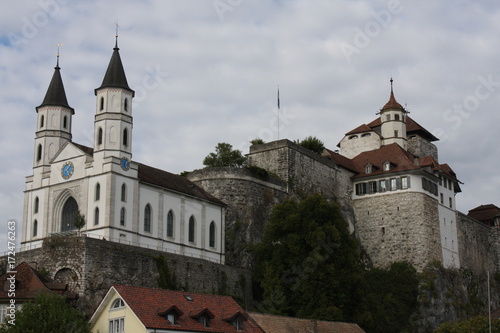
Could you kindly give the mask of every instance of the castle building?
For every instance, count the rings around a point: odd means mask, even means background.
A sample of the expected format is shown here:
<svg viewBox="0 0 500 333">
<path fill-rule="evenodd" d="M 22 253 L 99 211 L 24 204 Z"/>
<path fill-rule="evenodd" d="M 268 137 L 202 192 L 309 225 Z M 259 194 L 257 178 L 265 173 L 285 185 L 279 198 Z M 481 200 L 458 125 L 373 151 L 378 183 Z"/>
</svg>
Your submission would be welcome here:
<svg viewBox="0 0 500 333">
<path fill-rule="evenodd" d="M 132 160 L 133 128 L 133 106 L 134 91 L 129 87 L 116 43 L 101 85 L 95 89 L 96 109 L 94 124 L 94 146 L 88 147 L 73 142 L 71 129 L 75 111 L 68 103 L 60 71 L 58 56 L 54 73 L 42 104 L 36 108 L 37 118 L 33 167 L 33 174 L 27 177 L 24 201 L 22 250 L 40 247 L 44 239 L 51 236 L 76 232 L 75 218 L 79 213 L 85 215 L 86 223 L 80 231 L 85 235 L 110 241 L 151 248 L 173 253 L 224 263 L 225 204 L 184 177 L 175 175 Z"/>
<path fill-rule="evenodd" d="M 368 124 L 364 124 L 347 133 L 339 143 L 340 154 L 350 159 L 350 167 L 357 172 L 351 178 L 353 185 L 352 202 L 355 215 L 357 232 L 363 245 L 376 265 L 385 266 L 389 257 L 391 261 L 411 261 L 417 268 L 433 261 L 441 261 L 444 267 L 460 268 L 455 201 L 455 194 L 461 191 L 456 175 L 447 164 L 439 164 L 436 146 L 432 142 L 438 139 L 408 116 L 408 111 L 395 100 L 391 78 L 391 91 L 389 100 L 378 113 L 380 117 Z"/>
</svg>

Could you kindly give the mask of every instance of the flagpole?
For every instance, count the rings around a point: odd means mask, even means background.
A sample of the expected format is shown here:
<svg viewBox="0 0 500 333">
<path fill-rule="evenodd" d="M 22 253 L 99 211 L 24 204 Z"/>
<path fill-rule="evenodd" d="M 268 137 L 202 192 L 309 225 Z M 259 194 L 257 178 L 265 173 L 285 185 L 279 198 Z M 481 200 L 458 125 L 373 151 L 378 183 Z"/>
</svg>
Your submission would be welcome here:
<svg viewBox="0 0 500 333">
<path fill-rule="evenodd" d="M 277 107 L 278 123 L 278 141 L 280 138 L 280 101 L 279 90 L 279 86 L 278 84 L 277 97 Z"/>
</svg>

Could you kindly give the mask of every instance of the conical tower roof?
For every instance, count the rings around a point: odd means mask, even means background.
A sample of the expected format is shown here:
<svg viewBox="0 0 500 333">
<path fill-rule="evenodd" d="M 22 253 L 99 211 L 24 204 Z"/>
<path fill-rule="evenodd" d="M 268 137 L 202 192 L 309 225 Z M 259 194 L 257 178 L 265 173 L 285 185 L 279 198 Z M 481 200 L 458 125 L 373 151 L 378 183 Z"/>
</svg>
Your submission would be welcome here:
<svg viewBox="0 0 500 333">
<path fill-rule="evenodd" d="M 54 73 L 48 88 L 42 104 L 37 107 L 37 109 L 44 106 L 60 106 L 65 107 L 71 109 L 74 115 L 74 109 L 69 106 L 66 95 L 62 79 L 60 72 L 59 62 L 57 62 Z"/>
<path fill-rule="evenodd" d="M 402 105 L 397 102 L 394 96 L 393 89 L 393 81 L 392 77 L 390 81 L 391 85 L 391 89 L 390 98 L 389 100 L 384 106 L 381 110 L 382 111 L 392 109 L 392 110 L 397 109 L 406 111 Z"/>
<path fill-rule="evenodd" d="M 104 88 L 110 87 L 117 88 L 121 88 L 132 92 L 134 97 L 135 93 L 128 85 L 124 69 L 122 63 L 117 44 L 116 44 L 113 50 L 114 50 L 106 72 L 104 78 L 100 87 L 94 90 L 97 96 L 97 90 Z"/>
</svg>

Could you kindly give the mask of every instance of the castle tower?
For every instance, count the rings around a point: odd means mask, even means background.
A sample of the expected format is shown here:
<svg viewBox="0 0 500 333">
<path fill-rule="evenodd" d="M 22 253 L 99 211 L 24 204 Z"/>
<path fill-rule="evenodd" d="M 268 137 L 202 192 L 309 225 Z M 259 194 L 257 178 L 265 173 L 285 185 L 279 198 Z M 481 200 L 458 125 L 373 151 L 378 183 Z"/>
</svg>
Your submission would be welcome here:
<svg viewBox="0 0 500 333">
<path fill-rule="evenodd" d="M 72 136 L 71 132 L 72 118 L 74 114 L 74 109 L 69 106 L 66 96 L 59 65 L 59 55 L 58 53 L 56 67 L 42 104 L 36 107 L 37 116 L 37 129 L 35 133 L 35 144 L 33 168 L 34 168 L 34 174 L 39 176 L 50 168 L 50 161 L 66 142 L 71 141 Z"/>
<path fill-rule="evenodd" d="M 136 93 L 128 86 L 126 77 L 120 56 L 118 46 L 116 42 L 112 56 L 103 80 L 101 86 L 95 90 L 96 100 L 96 112 L 94 126 L 94 158 L 98 161 L 110 156 L 121 158 L 125 161 L 129 161 L 132 156 L 132 99 Z"/>
<path fill-rule="evenodd" d="M 406 116 L 408 112 L 395 99 L 393 91 L 393 81 L 392 77 L 390 81 L 391 85 L 391 91 L 389 100 L 380 111 L 382 141 L 382 145 L 388 145 L 394 143 L 396 143 L 407 151 Z"/>
</svg>

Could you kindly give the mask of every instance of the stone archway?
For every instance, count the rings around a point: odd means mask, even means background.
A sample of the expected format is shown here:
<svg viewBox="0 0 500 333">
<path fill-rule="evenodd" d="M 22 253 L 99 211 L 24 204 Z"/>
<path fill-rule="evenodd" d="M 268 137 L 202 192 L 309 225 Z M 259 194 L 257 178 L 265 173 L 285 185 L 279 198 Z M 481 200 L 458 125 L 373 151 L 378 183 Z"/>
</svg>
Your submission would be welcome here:
<svg viewBox="0 0 500 333">
<path fill-rule="evenodd" d="M 74 221 L 75 217 L 78 213 L 79 209 L 78 210 L 78 205 L 76 201 L 73 197 L 69 197 L 64 205 L 62 210 L 61 223 L 61 232 L 65 232 L 77 229 L 74 225 Z"/>
<path fill-rule="evenodd" d="M 54 277 L 54 282 L 64 283 L 68 285 L 68 290 L 74 292 L 79 292 L 80 286 L 78 282 L 79 282 L 79 278 L 77 274 L 73 269 L 67 268 L 63 268 L 59 270 L 58 270 Z"/>
</svg>

